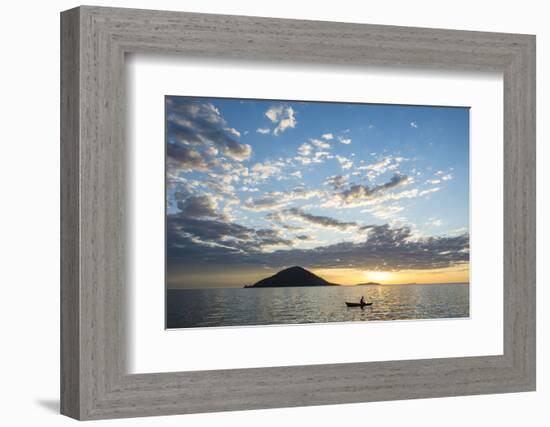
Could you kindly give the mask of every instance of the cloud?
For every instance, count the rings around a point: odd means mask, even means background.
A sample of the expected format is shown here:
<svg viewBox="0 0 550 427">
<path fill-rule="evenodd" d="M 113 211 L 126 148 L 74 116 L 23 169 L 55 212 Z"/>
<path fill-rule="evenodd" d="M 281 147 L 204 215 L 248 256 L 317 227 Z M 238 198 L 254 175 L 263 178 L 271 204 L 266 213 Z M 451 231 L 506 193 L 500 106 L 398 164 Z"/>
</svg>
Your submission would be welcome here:
<svg viewBox="0 0 550 427">
<path fill-rule="evenodd" d="M 297 123 L 295 116 L 295 112 L 292 107 L 288 106 L 279 105 L 277 106 L 272 106 L 265 112 L 265 116 L 269 118 L 273 123 L 278 124 L 273 130 L 273 135 L 278 135 L 286 130 L 286 129 L 295 127 Z"/>
<path fill-rule="evenodd" d="M 280 162 L 272 161 L 268 160 L 264 162 L 255 163 L 251 168 L 249 174 L 249 178 L 247 181 L 253 182 L 257 182 L 264 181 L 272 176 L 278 176 L 281 172 L 285 165 L 284 163 Z"/>
<path fill-rule="evenodd" d="M 414 128 L 418 128 L 418 124 L 416 122 L 412 121 L 410 123 L 410 127 Z"/>
<path fill-rule="evenodd" d="M 216 193 L 220 195 L 227 197 L 235 193 L 235 188 L 229 180 L 221 179 L 217 179 L 212 176 L 211 177 L 201 180 L 199 185 L 204 186 Z M 223 178 L 231 178 L 231 175 L 227 175 Z"/>
<path fill-rule="evenodd" d="M 351 138 L 347 138 L 340 136 L 338 136 L 338 141 L 343 144 L 347 145 L 351 144 L 352 141 Z"/>
<path fill-rule="evenodd" d="M 227 126 L 224 130 L 231 134 L 236 136 L 239 137 L 241 136 L 241 133 L 239 131 L 234 128 L 228 127 Z"/>
<path fill-rule="evenodd" d="M 300 209 L 295 208 L 291 208 L 283 211 L 283 217 L 289 217 L 313 224 L 314 225 L 325 228 L 334 228 L 340 230 L 345 230 L 357 227 L 357 222 L 348 222 L 340 221 L 332 217 L 315 215 L 307 213 Z"/>
<path fill-rule="evenodd" d="M 333 175 L 335 176 L 330 176 L 325 182 L 325 184 L 330 185 L 333 189 L 338 190 L 342 189 L 345 185 L 347 185 L 348 178 L 346 176 L 338 175 Z"/>
<path fill-rule="evenodd" d="M 429 189 L 423 190 L 418 192 L 418 195 L 421 196 L 427 195 L 438 191 L 440 190 L 440 187 L 434 187 Z"/>
<path fill-rule="evenodd" d="M 272 212 L 265 215 L 266 219 L 275 223 L 282 228 L 289 231 L 298 231 L 303 229 L 303 227 L 289 224 L 286 223 L 287 218 L 283 216 L 284 215 L 280 212 Z"/>
<path fill-rule="evenodd" d="M 352 207 L 361 206 L 367 204 L 371 204 L 376 201 L 380 202 L 388 200 L 398 200 L 403 195 L 395 194 L 387 194 L 388 191 L 411 183 L 412 179 L 406 175 L 394 174 L 390 180 L 385 183 L 371 187 L 366 185 L 355 184 L 344 190 L 335 192 L 329 200 L 325 201 L 322 205 L 324 207 Z M 412 197 L 418 196 L 418 189 L 411 192 L 415 194 Z"/>
<path fill-rule="evenodd" d="M 284 106 L 281 105 L 277 106 L 273 106 L 268 109 L 265 113 L 265 116 L 269 118 L 272 122 L 277 122 L 280 116 L 282 115 L 283 111 L 283 107 Z"/>
<path fill-rule="evenodd" d="M 434 174 L 440 178 L 437 178 L 443 181 L 448 181 L 452 179 L 453 179 L 453 175 L 450 173 L 446 173 L 441 170 L 439 170 Z"/>
<path fill-rule="evenodd" d="M 326 134 L 322 134 L 321 137 L 326 140 L 332 140 L 334 137 L 335 136 L 331 133 L 324 133 Z"/>
<path fill-rule="evenodd" d="M 172 146 L 173 150 L 168 152 L 168 156 L 181 151 L 180 147 L 192 145 L 213 145 L 217 148 L 226 156 L 234 160 L 240 161 L 248 159 L 251 155 L 252 149 L 250 145 L 238 143 L 234 138 L 239 131 L 227 126 L 226 120 L 222 117 L 219 111 L 213 104 L 192 98 L 182 97 L 169 97 L 166 102 L 166 116 L 168 147 Z"/>
<path fill-rule="evenodd" d="M 427 225 L 434 227 L 440 227 L 443 223 L 444 222 L 440 219 L 434 218 L 430 218 L 427 223 Z"/>
<path fill-rule="evenodd" d="M 278 191 L 268 192 L 258 198 L 249 198 L 244 202 L 243 207 L 248 210 L 255 211 L 265 211 L 283 207 L 293 201 L 300 200 L 307 200 L 316 197 L 322 197 L 324 193 L 317 190 L 308 190 L 301 188 L 295 188 L 294 190 L 287 192 L 282 192 Z"/>
<path fill-rule="evenodd" d="M 238 255 L 242 257 L 249 253 L 268 251 L 281 246 L 292 246 L 294 241 L 283 238 L 277 230 L 267 229 L 254 229 L 231 222 L 215 219 L 203 219 L 191 218 L 178 214 L 168 216 L 167 225 L 167 258 L 187 256 L 191 256 L 195 261 L 190 260 L 193 265 L 203 262 L 219 262 L 218 256 L 225 256 Z"/>
<path fill-rule="evenodd" d="M 391 157 L 387 157 L 382 160 L 376 163 L 363 166 L 359 167 L 359 169 L 364 169 L 372 171 L 379 173 L 384 173 L 387 169 L 387 167 L 391 164 L 392 160 Z"/>
<path fill-rule="evenodd" d="M 303 143 L 298 149 L 298 154 L 301 156 L 309 156 L 312 152 L 312 147 L 311 145 L 307 143 Z"/>
<path fill-rule="evenodd" d="M 329 159 L 334 157 L 330 152 L 326 151 L 319 151 L 325 149 L 329 149 L 331 148 L 330 144 L 329 144 L 317 139 L 309 139 L 310 142 L 301 144 L 297 151 L 298 155 L 292 159 L 296 161 L 303 165 L 308 165 L 314 163 L 323 163 L 325 159 Z M 318 151 L 313 150 L 315 146 Z"/>
<path fill-rule="evenodd" d="M 209 156 L 214 157 L 218 155 L 219 151 L 218 149 L 212 146 L 208 146 L 204 151 L 205 154 Z"/>
<path fill-rule="evenodd" d="M 250 187 L 244 186 L 240 188 L 240 191 L 245 192 L 257 192 L 261 191 L 259 189 L 255 187 Z"/>
<path fill-rule="evenodd" d="M 345 242 L 308 249 L 298 249 L 291 246 L 293 242 L 276 234 L 259 233 L 254 229 L 214 220 L 187 219 L 177 216 L 168 216 L 167 255 L 174 263 L 191 266 L 201 265 L 205 266 L 238 263 L 242 266 L 257 266 L 277 268 L 298 263 L 309 268 L 322 267 L 326 268 L 346 266 L 352 268 L 368 270 L 373 269 L 395 270 L 408 269 L 434 269 L 466 264 L 469 260 L 469 233 L 449 236 L 416 237 L 409 227 L 391 227 L 387 224 L 361 227 L 365 238 L 356 242 Z M 278 247 L 286 248 L 268 252 L 263 249 Z"/>
<path fill-rule="evenodd" d="M 321 140 L 312 138 L 313 139 L 310 139 L 311 144 L 320 149 L 328 149 L 331 147 L 330 144 L 322 141 Z"/>
<path fill-rule="evenodd" d="M 378 162 L 358 167 L 357 170 L 366 170 L 373 173 L 373 177 L 384 173 L 390 171 L 394 171 L 399 167 L 400 163 L 406 160 L 402 157 L 395 157 L 387 156 Z"/>
<path fill-rule="evenodd" d="M 257 128 L 256 131 L 257 133 L 264 134 L 268 134 L 270 133 L 270 129 L 268 128 Z"/>
<path fill-rule="evenodd" d="M 219 218 L 220 216 L 217 211 L 218 206 L 214 198 L 209 195 L 201 195 L 199 196 L 192 196 L 178 202 L 178 208 L 181 212 L 181 215 L 190 218 Z"/>
<path fill-rule="evenodd" d="M 191 170 L 205 171 L 216 165 L 216 161 L 209 159 L 207 152 L 200 152 L 191 147 L 175 143 L 168 143 L 166 146 L 166 150 L 167 156 L 175 166 L 184 171 L 193 171 Z"/>
<path fill-rule="evenodd" d="M 353 165 L 353 161 L 348 158 L 344 157 L 345 156 L 335 155 L 336 158 L 340 164 L 341 168 L 345 170 L 350 169 Z"/>
<path fill-rule="evenodd" d="M 357 184 L 352 186 L 348 189 L 338 194 L 344 201 L 348 201 L 352 200 L 357 199 L 369 198 L 377 194 L 402 185 L 405 185 L 410 182 L 410 178 L 404 175 L 395 174 L 388 182 L 375 186 L 371 187 Z"/>
<path fill-rule="evenodd" d="M 295 159 L 294 160 L 298 162 L 303 166 L 308 165 L 312 163 L 312 159 L 308 158 L 310 157 L 302 156 L 297 156 L 293 158 Z"/>
<path fill-rule="evenodd" d="M 404 207 L 395 205 L 391 206 L 376 205 L 369 208 L 361 211 L 364 212 L 370 213 L 374 216 L 380 219 L 386 219 L 394 218 L 396 215 L 404 210 Z"/>
<path fill-rule="evenodd" d="M 283 224 L 280 228 L 262 228 L 256 229 L 238 224 L 229 220 L 227 216 L 212 217 L 213 213 L 211 204 L 198 202 L 194 200 L 188 204 L 201 206 L 198 211 L 188 212 L 182 212 L 167 215 L 167 255 L 171 263 L 195 265 L 219 265 L 225 263 L 233 264 L 238 263 L 244 265 L 251 264 L 260 265 L 263 261 L 263 257 L 268 257 L 276 251 L 284 247 L 286 252 L 301 242 L 314 240 L 310 235 L 302 234 L 289 238 L 285 237 L 282 229 L 289 231 L 296 231 L 302 228 Z"/>
<path fill-rule="evenodd" d="M 312 162 L 315 163 L 321 163 L 325 160 L 323 159 L 330 159 L 335 157 L 331 155 L 330 152 L 322 151 L 316 151 L 312 159 Z"/>
<path fill-rule="evenodd" d="M 286 205 L 286 201 L 280 197 L 275 193 L 268 193 L 262 197 L 256 198 L 249 198 L 244 201 L 243 207 L 248 210 L 255 211 L 266 211 L 282 207 Z"/>
</svg>

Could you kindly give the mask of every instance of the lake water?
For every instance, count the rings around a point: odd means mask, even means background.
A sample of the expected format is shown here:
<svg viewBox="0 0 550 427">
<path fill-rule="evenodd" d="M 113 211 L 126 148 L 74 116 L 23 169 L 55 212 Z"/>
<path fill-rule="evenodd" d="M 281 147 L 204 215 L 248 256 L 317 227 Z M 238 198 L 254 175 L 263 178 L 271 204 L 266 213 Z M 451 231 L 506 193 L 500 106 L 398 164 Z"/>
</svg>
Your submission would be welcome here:
<svg viewBox="0 0 550 427">
<path fill-rule="evenodd" d="M 469 284 L 438 284 L 422 285 L 397 285 L 348 287 L 302 287 L 272 288 L 167 290 L 166 308 L 167 316 L 167 328 L 183 328 L 198 327 L 317 323 L 417 319 L 452 318 L 469 317 Z M 359 302 L 362 295 L 367 302 L 372 302 L 373 306 L 360 308 L 348 308 L 344 302 Z"/>
</svg>

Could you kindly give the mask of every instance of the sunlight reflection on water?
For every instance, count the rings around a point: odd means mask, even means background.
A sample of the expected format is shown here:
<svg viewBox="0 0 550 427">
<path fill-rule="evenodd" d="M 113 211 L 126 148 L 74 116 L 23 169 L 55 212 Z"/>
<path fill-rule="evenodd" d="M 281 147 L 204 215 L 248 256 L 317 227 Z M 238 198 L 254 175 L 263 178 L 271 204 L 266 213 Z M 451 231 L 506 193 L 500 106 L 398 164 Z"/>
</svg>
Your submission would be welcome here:
<svg viewBox="0 0 550 427">
<path fill-rule="evenodd" d="M 459 284 L 451 284 L 435 285 L 407 285 L 342 287 L 304 287 L 272 288 L 167 290 L 167 328 L 184 328 L 193 327 L 261 325 L 367 321 L 372 320 L 395 320 L 469 317 L 469 285 Z M 345 301 L 358 302 L 362 295 L 367 302 L 372 302 L 373 306 L 361 308 L 347 308 Z"/>
</svg>

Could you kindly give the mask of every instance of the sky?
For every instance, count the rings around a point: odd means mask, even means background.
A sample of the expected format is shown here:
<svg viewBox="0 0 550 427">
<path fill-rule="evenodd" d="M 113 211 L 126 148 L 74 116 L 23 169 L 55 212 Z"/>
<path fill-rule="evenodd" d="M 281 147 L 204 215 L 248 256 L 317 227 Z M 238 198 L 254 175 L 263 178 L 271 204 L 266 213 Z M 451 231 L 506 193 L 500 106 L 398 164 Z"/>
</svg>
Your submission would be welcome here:
<svg viewBox="0 0 550 427">
<path fill-rule="evenodd" d="M 284 268 L 299 265 L 332 282 L 347 285 L 374 281 L 383 284 L 469 282 L 469 109 L 465 107 L 447 107 L 236 99 L 165 96 L 166 135 L 166 279 L 168 288 L 240 287 L 251 284 Z"/>
</svg>

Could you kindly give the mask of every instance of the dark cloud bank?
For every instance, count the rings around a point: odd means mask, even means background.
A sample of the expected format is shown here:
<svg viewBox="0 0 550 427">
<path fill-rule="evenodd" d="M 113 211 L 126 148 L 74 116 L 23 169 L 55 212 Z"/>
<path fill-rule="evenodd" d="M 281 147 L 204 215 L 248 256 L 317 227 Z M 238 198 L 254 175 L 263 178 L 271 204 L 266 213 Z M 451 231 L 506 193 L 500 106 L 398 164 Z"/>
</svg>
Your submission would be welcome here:
<svg viewBox="0 0 550 427">
<path fill-rule="evenodd" d="M 226 121 L 212 104 L 186 98 L 171 97 L 166 99 L 167 134 L 169 138 L 167 142 L 167 154 L 169 161 L 174 162 L 181 170 L 206 170 L 215 165 L 216 160 L 212 154 L 212 147 L 214 147 L 224 155 L 234 160 L 240 161 L 248 159 L 252 151 L 250 145 L 238 142 L 235 137 L 237 132 L 227 126 Z"/>
<path fill-rule="evenodd" d="M 426 269 L 443 268 L 469 261 L 469 235 L 432 237 L 419 239 L 413 238 L 411 229 L 407 226 L 392 228 L 388 225 L 371 225 L 358 228 L 358 233 L 364 234 L 364 240 L 358 243 L 346 242 L 309 249 L 293 249 L 294 242 L 305 240 L 303 233 L 292 240 L 282 238 L 279 231 L 275 229 L 263 229 L 257 230 L 233 223 L 217 219 L 189 217 L 181 213 L 168 216 L 167 227 L 167 255 L 174 264 L 194 266 L 202 266 L 226 264 L 236 264 L 244 266 L 263 266 L 276 268 L 297 263 L 309 267 L 338 267 L 370 269 L 381 268 L 394 270 L 401 269 Z M 285 248 L 269 252 L 261 251 L 274 246 Z"/>
</svg>

